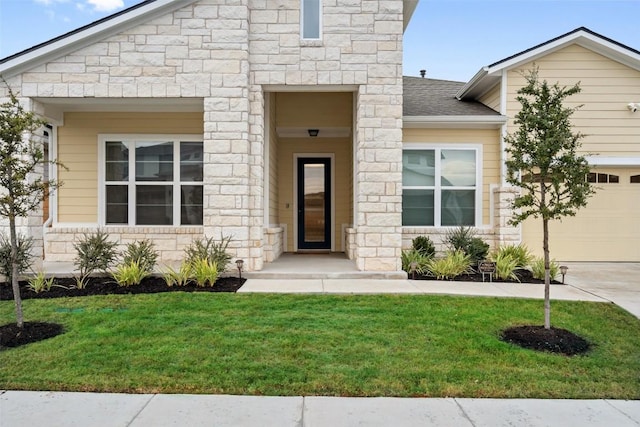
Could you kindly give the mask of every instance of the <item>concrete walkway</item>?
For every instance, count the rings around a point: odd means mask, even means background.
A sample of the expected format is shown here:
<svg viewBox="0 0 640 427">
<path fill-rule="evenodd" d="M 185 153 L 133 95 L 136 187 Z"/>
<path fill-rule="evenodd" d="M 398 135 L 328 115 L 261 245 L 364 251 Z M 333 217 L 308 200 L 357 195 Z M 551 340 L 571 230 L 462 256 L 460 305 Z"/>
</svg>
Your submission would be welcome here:
<svg viewBox="0 0 640 427">
<path fill-rule="evenodd" d="M 640 401 L 596 400 L 480 399 L 438 398 L 434 399 L 406 398 L 269 397 L 213 395 L 92 394 L 88 393 L 5 391 L 0 393 L 0 427 L 40 426 L 55 427 L 80 426 L 86 427 L 201 426 L 319 427 L 364 426 L 453 426 L 457 427 L 540 426 L 586 427 L 593 426 L 640 426 Z"/>
<path fill-rule="evenodd" d="M 480 399 L 438 398 L 433 399 L 403 398 L 267 397 L 255 396 L 130 394 L 0 391 L 0 427 L 45 426 L 88 426 L 269 426 L 288 427 L 325 426 L 330 427 L 353 426 L 492 426 L 561 426 L 565 427 L 610 426 L 640 426 L 640 401 L 598 400 Z M 251 278 L 245 284 L 239 292 L 364 294 L 385 293 L 416 294 L 440 294 L 543 299 L 544 285 L 524 284 L 358 279 L 294 279 L 284 280 Z M 640 318 L 640 264 L 586 264 L 572 263 L 564 285 L 552 285 L 551 299 L 614 302 Z"/>
</svg>

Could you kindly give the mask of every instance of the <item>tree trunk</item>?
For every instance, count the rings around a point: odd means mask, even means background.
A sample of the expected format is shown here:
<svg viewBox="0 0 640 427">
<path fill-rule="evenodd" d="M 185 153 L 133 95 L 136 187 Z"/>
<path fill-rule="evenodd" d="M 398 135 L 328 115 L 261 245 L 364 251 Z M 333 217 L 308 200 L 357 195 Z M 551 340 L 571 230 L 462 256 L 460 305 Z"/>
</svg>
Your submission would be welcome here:
<svg viewBox="0 0 640 427">
<path fill-rule="evenodd" d="M 543 219 L 543 241 L 544 263 L 545 272 L 544 281 L 544 326 L 546 330 L 551 328 L 550 319 L 550 257 L 548 239 L 549 239 L 548 230 L 548 219 Z"/>
<path fill-rule="evenodd" d="M 24 326 L 24 321 L 21 296 L 19 287 L 18 266 L 17 257 L 18 259 L 18 243 L 16 229 L 16 224 L 15 215 L 10 215 L 9 221 L 11 248 L 11 281 L 14 299 L 16 314 L 16 322 L 18 327 L 21 328 Z"/>
</svg>

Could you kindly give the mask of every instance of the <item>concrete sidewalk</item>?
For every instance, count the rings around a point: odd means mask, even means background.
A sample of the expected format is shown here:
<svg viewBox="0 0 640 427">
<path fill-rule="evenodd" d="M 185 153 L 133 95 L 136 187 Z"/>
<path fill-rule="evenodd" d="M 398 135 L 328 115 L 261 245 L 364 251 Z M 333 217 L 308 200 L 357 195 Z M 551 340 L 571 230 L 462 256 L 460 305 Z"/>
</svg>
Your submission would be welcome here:
<svg viewBox="0 0 640 427">
<path fill-rule="evenodd" d="M 111 394 L 7 391 L 0 394 L 0 427 L 39 426 L 56 427 L 79 426 L 87 427 L 198 426 L 235 426 L 286 427 L 325 426 L 330 427 L 353 426 L 453 426 L 457 427 L 538 426 L 560 426 L 567 427 L 610 426 L 623 427 L 640 425 L 640 401 L 595 400 L 477 399 L 438 398 L 434 399 L 406 398 L 269 397 L 216 395 L 191 395 Z"/>
</svg>

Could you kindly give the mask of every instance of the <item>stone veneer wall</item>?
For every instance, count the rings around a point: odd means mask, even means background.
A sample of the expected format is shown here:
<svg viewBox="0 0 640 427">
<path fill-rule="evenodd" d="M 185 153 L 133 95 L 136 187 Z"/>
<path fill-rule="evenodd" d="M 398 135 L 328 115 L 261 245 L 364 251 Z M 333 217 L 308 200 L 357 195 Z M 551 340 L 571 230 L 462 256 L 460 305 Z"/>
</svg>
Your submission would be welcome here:
<svg viewBox="0 0 640 427">
<path fill-rule="evenodd" d="M 402 41 L 403 29 L 402 0 L 323 2 L 323 35 L 320 41 L 300 40 L 300 0 L 202 0 L 104 39 L 9 79 L 9 84 L 24 97 L 116 98 L 126 107 L 127 99 L 199 97 L 203 100 L 205 170 L 204 175 L 204 234 L 208 236 L 230 236 L 236 256 L 245 259 L 247 270 L 261 270 L 264 260 L 264 110 L 264 91 L 276 86 L 286 85 L 300 91 L 318 90 L 318 86 L 328 85 L 334 91 L 341 86 L 357 93 L 355 141 L 355 243 L 352 248 L 359 270 L 400 270 L 401 229 L 402 81 Z M 47 233 L 47 251 L 61 244 L 56 238 L 79 232 L 56 227 Z"/>
</svg>

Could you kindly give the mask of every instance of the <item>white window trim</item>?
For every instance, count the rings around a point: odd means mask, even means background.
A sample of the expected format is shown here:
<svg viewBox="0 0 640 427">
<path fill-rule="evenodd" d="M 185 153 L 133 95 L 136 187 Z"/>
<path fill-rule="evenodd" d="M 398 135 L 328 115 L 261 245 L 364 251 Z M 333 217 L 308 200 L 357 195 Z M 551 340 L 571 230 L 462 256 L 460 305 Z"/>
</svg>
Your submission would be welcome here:
<svg viewBox="0 0 640 427">
<path fill-rule="evenodd" d="M 483 184 L 482 180 L 483 170 L 483 153 L 481 144 L 467 144 L 445 143 L 441 144 L 425 143 L 413 143 L 409 145 L 405 144 L 402 151 L 419 150 L 434 150 L 436 153 L 436 166 L 435 173 L 436 181 L 434 186 L 434 225 L 402 225 L 405 229 L 426 228 L 434 229 L 437 228 L 451 228 L 457 226 L 446 226 L 440 225 L 441 221 L 441 197 L 442 187 L 440 178 L 441 174 L 440 168 L 442 163 L 437 160 L 440 150 L 475 150 L 476 154 L 476 169 L 475 202 L 474 228 L 478 228 L 482 226 L 483 205 Z M 421 186 L 404 186 L 403 184 L 402 189 L 419 189 L 424 188 Z M 447 189 L 465 189 L 469 187 L 447 187 Z M 441 196 L 436 198 L 435 194 L 439 194 Z"/>
<path fill-rule="evenodd" d="M 322 28 L 323 30 L 323 0 L 318 0 L 318 26 L 319 24 L 318 37 L 316 38 L 304 38 L 304 16 L 305 0 L 300 0 L 300 36 L 301 40 L 307 40 L 311 41 L 316 40 L 322 40 L 323 33 Z"/>
<path fill-rule="evenodd" d="M 180 142 L 203 142 L 203 136 L 195 134 L 98 134 L 98 141 L 98 225 L 106 227 L 199 227 L 203 226 L 190 224 L 181 225 L 181 212 L 180 193 L 175 191 L 175 187 L 181 185 L 179 174 L 179 168 L 173 167 L 173 181 L 159 182 L 145 182 L 144 185 L 170 185 L 174 186 L 173 199 L 173 225 L 139 225 L 135 223 L 135 191 L 132 195 L 131 187 L 135 188 L 135 180 L 126 182 L 129 187 L 128 212 L 129 224 L 106 224 L 106 181 L 105 177 L 106 141 L 144 142 L 173 141 L 174 157 L 179 163 L 180 155 Z M 131 165 L 131 159 L 135 157 L 135 150 L 130 150 L 129 176 L 135 176 L 135 161 Z"/>
</svg>

